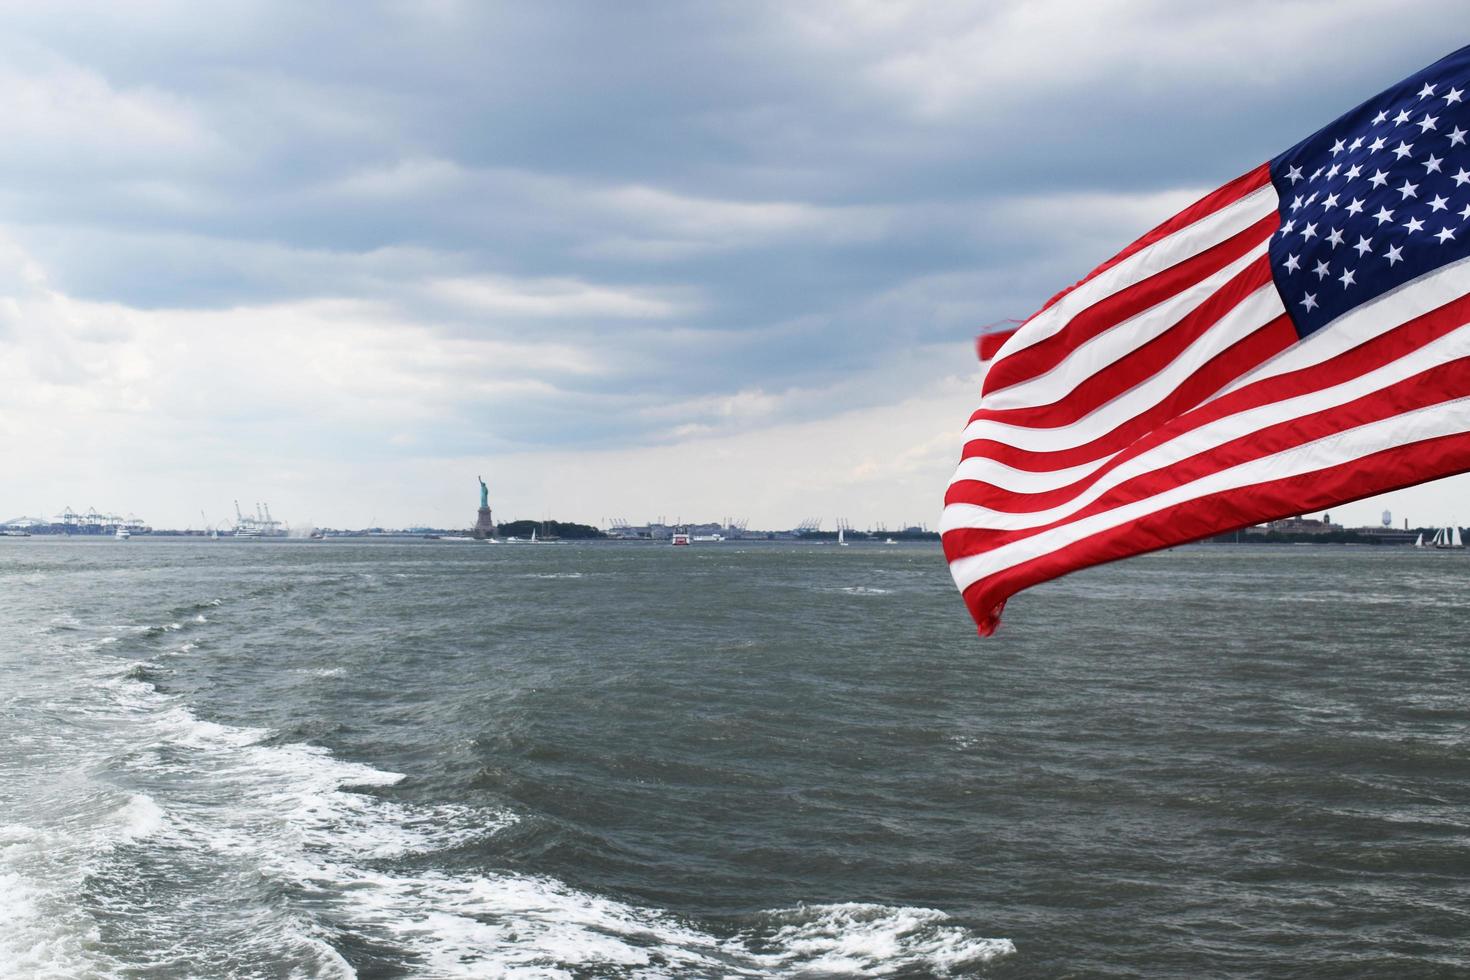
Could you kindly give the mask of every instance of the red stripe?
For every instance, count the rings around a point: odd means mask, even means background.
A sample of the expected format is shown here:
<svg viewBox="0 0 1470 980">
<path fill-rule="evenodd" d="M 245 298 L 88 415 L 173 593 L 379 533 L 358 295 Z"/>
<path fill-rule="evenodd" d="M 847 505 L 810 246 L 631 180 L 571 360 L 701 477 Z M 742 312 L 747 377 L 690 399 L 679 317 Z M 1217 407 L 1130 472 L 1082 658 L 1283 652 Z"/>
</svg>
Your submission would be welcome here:
<svg viewBox="0 0 1470 980">
<path fill-rule="evenodd" d="M 1269 164 L 1263 164 L 1205 196 L 1194 204 L 1165 221 L 1090 272 L 1087 276 L 1055 295 L 1042 306 L 1038 313 L 1043 312 L 1069 293 L 1130 256 L 1174 233 L 1225 208 L 1264 186 L 1270 182 Z"/>
<path fill-rule="evenodd" d="M 1053 428 L 1073 424 L 1093 411 L 1159 373 L 1250 295 L 1273 281 L 1269 256 L 1262 255 L 1208 298 L 1203 304 L 1158 336 L 1087 378 L 1057 400 L 1047 405 L 1004 409 L 980 408 L 971 416 L 971 421 L 986 419 L 1013 425 L 1023 425 L 1035 428 Z M 1256 365 L 1242 362 L 1236 376 Z"/>
<path fill-rule="evenodd" d="M 1110 466 L 1144 452 L 1184 432 L 1247 409 L 1340 384 L 1396 360 L 1470 321 L 1470 296 L 1463 296 L 1323 362 L 1259 381 L 1186 411 L 1175 424 L 1165 425 L 1158 409 L 1140 416 L 1087 445 L 1073 449 L 1044 452 L 1024 451 L 993 440 L 975 440 L 965 445 L 962 457 L 985 456 L 1015 468 L 1041 472 L 1083 464 L 1126 449 Z M 1290 342 L 1295 343 L 1295 334 L 1284 316 L 1268 326 L 1282 340 L 1281 328 L 1290 331 Z"/>
<path fill-rule="evenodd" d="M 982 579 L 965 590 L 964 599 L 983 636 L 993 634 L 1006 599 L 1028 587 L 1079 569 L 1133 555 L 1161 549 L 1272 520 L 1353 501 L 1470 470 L 1470 434 L 1460 433 L 1397 447 L 1318 471 L 1214 494 L 1165 509 Z"/>
<path fill-rule="evenodd" d="M 1067 449 L 1046 451 L 1025 450 L 991 439 L 973 440 L 964 444 L 962 458 L 981 457 L 993 459 L 1013 468 L 1034 472 L 1048 472 L 1097 461 L 1125 450 L 1169 421 L 1194 407 L 1239 377 L 1242 372 L 1240 365 L 1257 365 L 1299 341 L 1290 319 L 1283 314 L 1240 340 L 1207 362 L 1161 402 L 1083 445 Z M 964 487 L 975 481 L 956 481 L 951 487 L 951 493 L 964 493 Z M 1009 498 L 1029 496 L 1011 491 L 999 491 Z"/>
<path fill-rule="evenodd" d="M 1254 459 L 1274 455 L 1337 433 L 1428 406 L 1470 395 L 1470 356 L 1441 364 L 1387 387 L 1364 395 L 1348 403 L 1289 420 L 1249 433 L 1170 465 L 1129 479 L 1074 513 L 1056 521 L 1031 528 L 1004 530 L 984 528 L 957 529 L 945 535 L 945 550 L 959 556 L 977 554 L 1153 496 Z"/>
<path fill-rule="evenodd" d="M 984 334 L 978 337 L 976 341 L 977 352 L 979 360 L 983 362 L 992 359 L 1003 345 L 1017 330 L 1012 329 L 1007 331 Z"/>
<path fill-rule="evenodd" d="M 1196 285 L 1223 269 L 1268 239 L 1279 225 L 1279 215 L 1273 212 L 1242 231 L 1120 291 L 1110 294 L 1074 316 L 1060 331 L 995 363 L 986 377 L 982 397 L 1042 374 L 1054 367 L 1079 346 L 1125 321 Z"/>
</svg>

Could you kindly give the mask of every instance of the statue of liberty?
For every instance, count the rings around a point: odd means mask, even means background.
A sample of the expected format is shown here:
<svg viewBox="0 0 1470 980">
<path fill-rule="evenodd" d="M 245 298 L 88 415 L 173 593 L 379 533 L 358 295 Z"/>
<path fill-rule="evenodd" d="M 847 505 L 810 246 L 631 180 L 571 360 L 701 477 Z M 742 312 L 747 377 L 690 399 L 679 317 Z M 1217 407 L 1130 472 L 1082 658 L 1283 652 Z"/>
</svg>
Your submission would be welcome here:
<svg viewBox="0 0 1470 980">
<path fill-rule="evenodd" d="M 484 509 L 488 507 L 488 486 L 482 477 L 477 476 L 480 486 L 480 508 Z"/>
</svg>

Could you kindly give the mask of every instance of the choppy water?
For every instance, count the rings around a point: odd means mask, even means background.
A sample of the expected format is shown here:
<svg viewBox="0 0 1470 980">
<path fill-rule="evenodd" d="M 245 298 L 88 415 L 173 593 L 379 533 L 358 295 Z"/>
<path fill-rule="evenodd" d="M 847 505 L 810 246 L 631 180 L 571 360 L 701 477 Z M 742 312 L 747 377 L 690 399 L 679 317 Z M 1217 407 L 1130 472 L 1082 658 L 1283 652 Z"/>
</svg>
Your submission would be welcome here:
<svg viewBox="0 0 1470 980">
<path fill-rule="evenodd" d="M 1462 635 L 1470 568 L 1467 556 L 1347 548 L 1186 548 L 1076 575 L 1017 598 L 999 637 L 976 640 L 934 547 L 880 547 L 375 544 L 0 540 L 0 975 L 32 977 L 649 977 L 1470 976 L 1470 658 Z"/>
</svg>

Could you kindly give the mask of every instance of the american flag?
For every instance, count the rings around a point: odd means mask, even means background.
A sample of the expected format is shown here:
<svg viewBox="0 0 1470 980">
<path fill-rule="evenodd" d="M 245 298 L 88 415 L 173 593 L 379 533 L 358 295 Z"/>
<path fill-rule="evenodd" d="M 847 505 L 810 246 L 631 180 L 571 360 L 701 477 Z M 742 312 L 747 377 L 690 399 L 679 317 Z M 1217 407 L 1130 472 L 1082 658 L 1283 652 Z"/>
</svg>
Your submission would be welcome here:
<svg viewBox="0 0 1470 980">
<path fill-rule="evenodd" d="M 983 636 L 994 631 L 1007 598 L 1025 588 L 1080 568 L 1470 470 L 1470 48 L 1462 49 L 1376 96 L 1274 159 L 1213 192 L 1133 243 L 1023 323 L 995 350 L 945 503 L 941 528 L 948 565 Z"/>
</svg>

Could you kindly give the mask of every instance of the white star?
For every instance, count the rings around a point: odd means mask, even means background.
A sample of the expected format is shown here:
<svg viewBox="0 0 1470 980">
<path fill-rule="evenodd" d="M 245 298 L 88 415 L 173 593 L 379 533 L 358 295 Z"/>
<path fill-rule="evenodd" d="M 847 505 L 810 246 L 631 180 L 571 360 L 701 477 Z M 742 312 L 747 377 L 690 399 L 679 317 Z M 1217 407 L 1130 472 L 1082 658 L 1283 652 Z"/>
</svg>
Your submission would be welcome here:
<svg viewBox="0 0 1470 980">
<path fill-rule="evenodd" d="M 1300 263 L 1297 254 L 1290 254 L 1284 264 L 1284 267 L 1291 272 L 1299 271 Z"/>
<path fill-rule="evenodd" d="M 1440 171 L 1440 166 L 1442 162 L 1442 158 L 1437 158 L 1432 153 L 1423 164 L 1426 168 L 1426 173 L 1435 172 Z"/>
<path fill-rule="evenodd" d="M 1359 240 L 1354 247 L 1360 255 L 1371 253 L 1371 240 L 1365 237 L 1360 236 Z"/>
<path fill-rule="evenodd" d="M 1412 233 L 1422 229 L 1423 223 L 1419 219 L 1411 217 L 1409 221 L 1403 225 L 1407 229 L 1408 233 Z"/>
<path fill-rule="evenodd" d="M 1345 176 L 1349 179 L 1356 179 L 1361 173 L 1361 167 L 1355 164 L 1350 169 L 1345 172 Z"/>
<path fill-rule="evenodd" d="M 1454 240 L 1454 233 L 1447 227 L 1443 227 L 1441 231 L 1434 236 L 1438 238 L 1441 244 L 1443 244 L 1448 240 Z"/>
<path fill-rule="evenodd" d="M 1387 174 L 1381 170 L 1377 170 L 1374 175 L 1370 178 L 1370 183 L 1376 187 L 1381 187 L 1385 185 L 1387 181 Z"/>
<path fill-rule="evenodd" d="M 1457 88 L 1453 88 L 1443 97 L 1447 104 L 1456 103 L 1461 101 L 1462 90 Z"/>
<path fill-rule="evenodd" d="M 1370 152 L 1376 152 L 1382 150 L 1386 144 L 1386 140 L 1382 137 L 1377 137 L 1369 147 Z"/>
<path fill-rule="evenodd" d="M 1401 141 L 1398 147 L 1394 148 L 1394 155 L 1399 159 L 1409 155 L 1412 149 L 1412 145 Z"/>
<path fill-rule="evenodd" d="M 1310 206 L 1315 200 L 1317 196 L 1316 192 L 1309 195 L 1304 203 L 1306 206 Z"/>
<path fill-rule="evenodd" d="M 1303 228 L 1301 233 L 1305 241 L 1310 239 L 1316 235 L 1316 224 L 1312 223 Z"/>
<path fill-rule="evenodd" d="M 1364 137 L 1359 136 L 1349 145 L 1348 150 L 1351 151 L 1355 151 L 1360 148 L 1364 141 Z"/>
<path fill-rule="evenodd" d="M 1462 186 L 1468 182 L 1470 182 L 1470 172 L 1461 167 L 1458 173 L 1454 175 L 1453 179 L 1454 179 L 1457 187 Z"/>
<path fill-rule="evenodd" d="M 1460 212 L 1460 216 L 1464 219 L 1470 219 L 1470 204 L 1467 204 L 1464 209 Z"/>
<path fill-rule="evenodd" d="M 1302 172 L 1300 167 L 1290 167 L 1286 178 L 1294 185 L 1298 181 L 1303 179 Z"/>
<path fill-rule="evenodd" d="M 1326 174 L 1327 179 L 1335 178 L 1338 174 L 1340 169 L 1338 164 L 1333 164 L 1328 170 Z"/>
<path fill-rule="evenodd" d="M 1354 271 L 1345 269 L 1343 274 L 1339 278 L 1345 288 L 1355 283 L 1354 276 Z"/>
<path fill-rule="evenodd" d="M 1338 202 L 1338 195 L 1333 193 L 1324 198 L 1323 203 L 1324 210 L 1336 207 Z"/>
<path fill-rule="evenodd" d="M 1325 241 L 1331 244 L 1334 249 L 1339 245 L 1343 243 L 1342 229 L 1333 229 L 1327 237 Z"/>
<path fill-rule="evenodd" d="M 1448 134 L 1451 147 L 1458 145 L 1464 144 L 1466 136 L 1470 135 L 1467 131 L 1461 130 L 1458 126 Z"/>
<path fill-rule="evenodd" d="M 1329 272 L 1329 267 L 1327 261 L 1320 261 L 1313 270 L 1320 280 L 1326 277 Z"/>
<path fill-rule="evenodd" d="M 1436 195 L 1429 203 L 1432 212 L 1445 209 L 1448 202 L 1443 196 Z"/>
<path fill-rule="evenodd" d="M 1345 140 L 1339 139 L 1332 147 L 1330 151 L 1333 156 L 1335 156 L 1345 150 Z"/>
<path fill-rule="evenodd" d="M 1417 124 L 1421 129 L 1421 134 L 1435 128 L 1437 121 L 1437 117 L 1432 117 L 1426 114 Z"/>
<path fill-rule="evenodd" d="M 1395 124 L 1401 125 L 1406 122 L 1411 118 L 1411 114 L 1406 109 L 1400 111 L 1394 118 Z"/>
<path fill-rule="evenodd" d="M 1404 199 L 1411 197 L 1417 197 L 1417 184 L 1410 184 L 1406 179 L 1403 186 L 1398 189 Z"/>
<path fill-rule="evenodd" d="M 1299 194 L 1293 201 L 1290 208 L 1293 212 L 1299 210 L 1303 204 L 1303 199 Z"/>
<path fill-rule="evenodd" d="M 1310 311 L 1318 305 L 1315 294 L 1305 294 L 1301 302 L 1305 309 L 1305 310 Z"/>
<path fill-rule="evenodd" d="M 1346 209 L 1349 214 L 1356 215 L 1360 213 L 1363 209 L 1363 202 L 1359 199 L 1356 198 L 1347 205 Z"/>
<path fill-rule="evenodd" d="M 1294 218 L 1293 220 L 1289 220 L 1280 228 L 1280 233 L 1284 238 L 1287 233 L 1292 231 L 1294 227 Z"/>
<path fill-rule="evenodd" d="M 1381 206 L 1379 211 L 1374 216 L 1380 226 L 1385 223 L 1391 220 L 1394 212 Z"/>
<path fill-rule="evenodd" d="M 1386 121 L 1388 115 L 1386 111 L 1380 111 L 1373 119 L 1371 123 L 1373 125 L 1379 125 Z"/>
<path fill-rule="evenodd" d="M 1324 168 L 1320 167 L 1312 173 L 1308 181 L 1315 181 L 1322 173 Z"/>
<path fill-rule="evenodd" d="M 1418 94 L 1420 99 L 1427 97 L 1432 96 L 1436 86 L 1427 82 Z"/>
<path fill-rule="evenodd" d="M 1401 250 L 1401 246 L 1391 246 L 1386 250 L 1385 255 L 1391 267 L 1398 262 L 1402 261 Z"/>
</svg>

